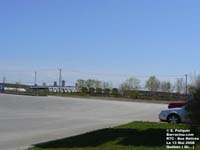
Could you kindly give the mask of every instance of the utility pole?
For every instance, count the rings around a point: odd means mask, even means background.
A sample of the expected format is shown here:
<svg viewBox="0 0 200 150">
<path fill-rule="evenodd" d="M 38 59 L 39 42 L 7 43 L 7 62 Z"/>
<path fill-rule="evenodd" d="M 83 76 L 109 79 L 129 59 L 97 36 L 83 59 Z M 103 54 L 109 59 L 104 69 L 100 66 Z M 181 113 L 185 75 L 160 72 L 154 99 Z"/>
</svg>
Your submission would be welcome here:
<svg viewBox="0 0 200 150">
<path fill-rule="evenodd" d="M 62 74 L 62 69 L 59 69 L 59 92 L 61 92 L 61 86 Z"/>
<path fill-rule="evenodd" d="M 188 76 L 189 75 L 185 74 L 186 84 L 186 97 L 188 93 Z"/>
<path fill-rule="evenodd" d="M 6 79 L 5 75 L 3 78 L 3 85 L 5 85 Z"/>
<path fill-rule="evenodd" d="M 38 85 L 37 84 L 37 72 L 35 70 L 34 74 L 35 72 L 34 81 L 34 86 Z"/>
</svg>

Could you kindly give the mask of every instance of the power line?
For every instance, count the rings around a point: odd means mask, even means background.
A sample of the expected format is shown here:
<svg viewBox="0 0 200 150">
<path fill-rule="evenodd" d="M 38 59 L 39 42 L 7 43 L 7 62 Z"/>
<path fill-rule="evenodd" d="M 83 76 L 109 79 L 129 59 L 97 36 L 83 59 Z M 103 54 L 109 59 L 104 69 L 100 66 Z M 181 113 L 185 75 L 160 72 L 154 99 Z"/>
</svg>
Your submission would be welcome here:
<svg viewBox="0 0 200 150">
<path fill-rule="evenodd" d="M 146 78 L 151 76 L 166 77 L 181 77 L 182 75 L 182 77 L 186 76 L 182 74 L 180 75 L 158 75 L 154 74 L 150 75 L 144 75 L 130 74 L 126 74 L 112 73 L 107 73 L 103 72 L 105 73 L 99 72 L 86 72 L 75 70 L 71 70 L 66 72 L 69 72 L 81 74 L 90 75 L 103 75 L 118 76 L 124 76 L 122 77 L 126 76 L 130 76 L 142 78 Z"/>
<path fill-rule="evenodd" d="M 156 74 L 152 75 L 146 75 L 130 74 L 121 73 L 103 72 L 88 72 L 77 70 L 69 70 L 65 69 L 63 70 L 69 73 L 75 73 L 81 76 L 82 75 L 87 75 L 89 77 L 96 76 L 96 78 L 105 77 L 109 77 L 107 78 L 113 77 L 111 78 L 116 77 L 126 78 L 130 77 L 143 78 L 147 78 L 151 76 L 155 76 L 159 78 L 176 78 L 180 77 L 184 78 L 185 76 L 185 74 L 174 75 L 170 74 L 166 75 L 160 75 Z M 42 69 L 37 69 L 34 73 L 34 83 L 32 84 L 36 85 L 38 81 L 39 82 L 37 78 L 38 78 L 38 72 L 43 72 L 53 71 L 57 71 L 57 69 L 51 68 L 40 68 Z M 18 72 L 23 73 L 30 72 L 30 70 L 24 70 L 26 69 L 18 70 L 5 70 L 4 68 L 4 71 L 8 71 L 12 73 L 12 72 L 14 73 Z M 62 77 L 62 71 L 63 71 L 60 67 L 59 72 L 59 87 L 61 87 Z M 45 76 L 45 73 L 41 73 L 43 74 L 40 76 Z M 186 88 L 186 93 L 187 91 L 187 86 Z M 1 68 L 0 71 L 2 71 Z M 57 76 L 55 75 L 54 75 L 55 77 Z M 185 77 L 188 78 L 188 77 L 189 76 Z M 33 72 L 32 70 L 31 72 Z M 30 81 L 29 83 L 31 83 Z"/>
<path fill-rule="evenodd" d="M 69 70 L 65 69 L 66 72 L 70 72 L 75 73 L 89 75 L 97 75 L 101 76 L 105 75 L 114 76 L 130 76 L 142 78 L 146 78 L 151 76 L 164 77 L 180 77 L 180 76 L 184 77 L 185 75 L 186 74 L 172 75 L 157 75 L 159 74 L 155 75 L 157 74 L 146 75 L 130 74 L 113 73 L 107 72 L 87 72 L 76 70 Z M 34 72 L 31 70 L 22 69 L 18 70 L 2 69 L 1 69 L 0 70 L 2 72 Z M 51 68 L 42 68 L 40 69 L 36 69 L 37 72 L 54 71 L 58 70 L 57 69 Z"/>
<path fill-rule="evenodd" d="M 37 71 L 56 71 L 58 69 L 54 68 L 56 69 L 52 68 L 53 69 L 49 68 L 45 68 L 41 69 L 37 69 Z"/>
</svg>

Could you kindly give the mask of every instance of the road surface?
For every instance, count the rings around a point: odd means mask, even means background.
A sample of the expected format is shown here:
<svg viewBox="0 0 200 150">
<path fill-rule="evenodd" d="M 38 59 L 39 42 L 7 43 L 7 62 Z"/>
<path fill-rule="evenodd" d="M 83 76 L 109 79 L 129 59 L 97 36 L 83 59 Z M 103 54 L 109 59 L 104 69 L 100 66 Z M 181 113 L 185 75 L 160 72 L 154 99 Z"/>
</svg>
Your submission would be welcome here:
<svg viewBox="0 0 200 150">
<path fill-rule="evenodd" d="M 118 125 L 132 121 L 158 121 L 158 115 L 161 110 L 167 108 L 166 104 L 140 103 L 134 102 L 109 101 L 105 100 L 86 99 L 76 98 L 67 98 L 48 96 L 50 97 L 35 97 L 27 96 L 11 95 L 1 94 L 0 92 L 0 149 L 5 150 L 20 150 L 27 146 L 35 143 L 47 141 L 70 136 L 86 132 L 97 129 Z"/>
</svg>

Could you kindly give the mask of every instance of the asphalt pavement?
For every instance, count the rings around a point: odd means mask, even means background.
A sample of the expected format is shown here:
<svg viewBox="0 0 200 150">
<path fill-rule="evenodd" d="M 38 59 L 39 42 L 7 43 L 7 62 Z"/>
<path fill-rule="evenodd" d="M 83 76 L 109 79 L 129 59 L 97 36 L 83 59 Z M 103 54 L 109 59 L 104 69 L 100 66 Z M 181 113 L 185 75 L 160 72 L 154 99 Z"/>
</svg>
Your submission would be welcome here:
<svg viewBox="0 0 200 150">
<path fill-rule="evenodd" d="M 47 97 L 34 97 L 30 96 L 8 95 L 0 93 L 0 150 L 21 150 L 28 146 L 32 144 L 48 141 L 71 136 L 87 132 L 94 130 L 118 125 L 132 121 L 158 121 L 158 115 L 160 110 L 168 108 L 166 104 L 145 103 L 133 102 L 126 102 L 116 101 L 74 98 L 55 97 L 51 96 Z"/>
</svg>

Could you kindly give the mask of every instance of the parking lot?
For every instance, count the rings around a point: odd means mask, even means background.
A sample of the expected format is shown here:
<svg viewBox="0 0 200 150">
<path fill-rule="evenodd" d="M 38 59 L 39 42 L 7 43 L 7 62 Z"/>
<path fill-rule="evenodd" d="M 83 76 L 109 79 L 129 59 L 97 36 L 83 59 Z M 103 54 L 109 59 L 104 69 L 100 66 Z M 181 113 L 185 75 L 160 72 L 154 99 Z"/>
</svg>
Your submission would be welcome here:
<svg viewBox="0 0 200 150">
<path fill-rule="evenodd" d="M 26 146 L 36 143 L 74 135 L 86 132 L 97 129 L 118 125 L 132 121 L 158 121 L 158 115 L 161 110 L 167 108 L 166 104 L 141 103 L 135 102 L 127 102 L 113 101 L 103 100 L 87 99 L 77 98 L 47 97 L 36 97 L 26 96 L 12 95 L 0 94 L 0 145 L 1 149 L 6 150 L 11 150 L 22 149 Z"/>
</svg>

